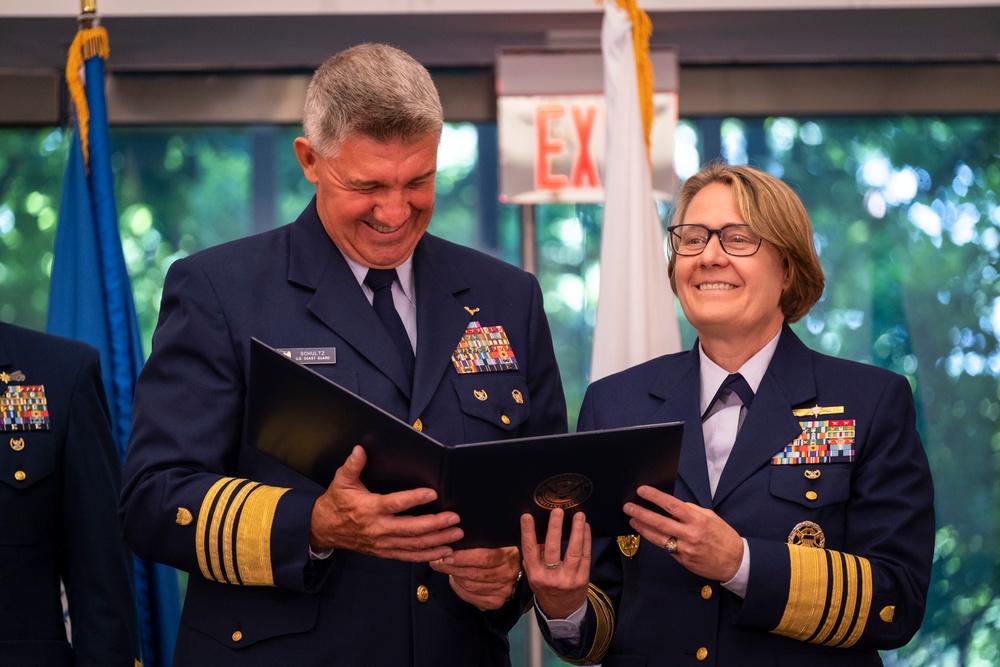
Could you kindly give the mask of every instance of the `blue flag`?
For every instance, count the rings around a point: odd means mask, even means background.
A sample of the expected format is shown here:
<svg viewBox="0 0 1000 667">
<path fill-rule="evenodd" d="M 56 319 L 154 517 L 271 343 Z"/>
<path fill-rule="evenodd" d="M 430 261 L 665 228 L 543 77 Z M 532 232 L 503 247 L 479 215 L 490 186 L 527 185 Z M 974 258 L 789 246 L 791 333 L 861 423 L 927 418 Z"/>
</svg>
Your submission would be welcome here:
<svg viewBox="0 0 1000 667">
<path fill-rule="evenodd" d="M 129 275 L 126 269 L 118 227 L 104 86 L 104 61 L 109 54 L 107 31 L 102 27 L 79 30 L 70 50 L 67 66 L 67 83 L 76 113 L 77 129 L 72 142 L 61 201 L 52 268 L 47 328 L 48 332 L 83 341 L 97 348 L 101 357 L 102 373 L 111 414 L 112 429 L 120 457 L 124 460 L 130 426 L 134 386 L 144 360 Z M 167 667 L 171 664 L 180 613 L 180 599 L 176 571 L 162 565 L 135 559 L 135 588 L 143 662 L 148 667 Z"/>
</svg>

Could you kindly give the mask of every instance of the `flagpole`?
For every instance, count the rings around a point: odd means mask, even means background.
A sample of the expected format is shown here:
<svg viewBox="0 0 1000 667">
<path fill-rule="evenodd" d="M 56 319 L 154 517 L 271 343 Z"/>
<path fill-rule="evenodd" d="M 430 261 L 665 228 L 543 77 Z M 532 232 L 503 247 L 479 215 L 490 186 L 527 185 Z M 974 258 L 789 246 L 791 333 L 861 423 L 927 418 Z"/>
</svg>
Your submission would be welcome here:
<svg viewBox="0 0 1000 667">
<path fill-rule="evenodd" d="M 85 341 L 100 351 L 102 373 L 117 452 L 124 461 L 130 426 L 134 386 L 144 360 L 131 283 L 123 253 L 115 195 L 110 133 L 105 92 L 105 63 L 110 53 L 110 39 L 97 14 L 96 0 L 81 0 L 77 32 L 67 53 L 66 82 L 75 123 L 54 246 L 49 295 L 48 332 Z M 134 592 L 138 617 L 141 661 L 148 667 L 165 667 L 172 663 L 181 607 L 177 571 L 164 565 L 135 558 Z"/>
</svg>

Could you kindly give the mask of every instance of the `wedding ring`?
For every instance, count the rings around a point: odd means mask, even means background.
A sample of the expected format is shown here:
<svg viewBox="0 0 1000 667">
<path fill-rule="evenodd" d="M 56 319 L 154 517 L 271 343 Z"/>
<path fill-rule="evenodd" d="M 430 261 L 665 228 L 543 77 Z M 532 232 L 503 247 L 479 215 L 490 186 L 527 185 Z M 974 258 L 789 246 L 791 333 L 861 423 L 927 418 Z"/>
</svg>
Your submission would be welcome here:
<svg viewBox="0 0 1000 667">
<path fill-rule="evenodd" d="M 544 567 L 548 569 L 556 569 L 562 564 L 562 560 L 553 564 L 543 562 Z"/>
<path fill-rule="evenodd" d="M 671 535 L 667 539 L 664 545 L 665 550 L 669 554 L 673 554 L 677 553 L 677 539 Z"/>
</svg>

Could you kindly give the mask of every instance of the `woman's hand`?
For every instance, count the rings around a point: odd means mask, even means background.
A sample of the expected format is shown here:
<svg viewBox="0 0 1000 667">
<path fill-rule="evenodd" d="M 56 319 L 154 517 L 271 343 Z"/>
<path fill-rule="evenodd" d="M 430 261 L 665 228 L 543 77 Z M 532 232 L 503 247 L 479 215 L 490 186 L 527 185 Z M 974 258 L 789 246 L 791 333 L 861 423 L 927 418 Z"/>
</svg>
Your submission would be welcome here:
<svg viewBox="0 0 1000 667">
<path fill-rule="evenodd" d="M 714 512 L 691 503 L 686 503 L 669 494 L 664 493 L 652 487 L 643 486 L 638 488 L 638 495 L 663 509 L 666 515 L 629 503 L 624 506 L 625 513 L 631 517 L 630 525 L 650 542 L 668 551 L 680 564 L 697 575 L 722 582 L 729 582 L 736 574 L 743 559 L 743 542 L 739 534 Z"/>
<path fill-rule="evenodd" d="M 564 513 L 560 508 L 551 512 L 543 545 L 538 546 L 534 518 L 529 513 L 521 516 L 521 528 L 523 569 L 539 609 L 551 620 L 566 618 L 586 603 L 590 575 L 591 555 L 591 530 L 582 511 L 573 515 L 571 531 L 565 553 L 562 555 L 562 532 Z"/>
</svg>

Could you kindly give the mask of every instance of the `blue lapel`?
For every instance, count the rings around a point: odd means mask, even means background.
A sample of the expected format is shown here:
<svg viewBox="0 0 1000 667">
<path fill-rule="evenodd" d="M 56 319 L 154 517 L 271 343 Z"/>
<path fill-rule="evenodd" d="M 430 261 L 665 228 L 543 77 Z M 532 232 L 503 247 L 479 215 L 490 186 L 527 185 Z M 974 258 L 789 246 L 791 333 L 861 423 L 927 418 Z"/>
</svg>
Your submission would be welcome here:
<svg viewBox="0 0 1000 667">
<path fill-rule="evenodd" d="M 452 367 L 451 357 L 473 317 L 464 309 L 465 304 L 457 297 L 471 288 L 470 283 L 455 265 L 442 256 L 442 245 L 439 239 L 425 233 L 414 252 L 414 278 L 417 303 L 417 350 L 413 394 L 410 407 L 411 421 L 417 418 L 430 402 L 442 379 Z"/>
<path fill-rule="evenodd" d="M 700 419 L 699 388 L 700 384 L 699 369 L 699 359 L 696 342 L 695 349 L 668 360 L 667 364 L 651 385 L 649 391 L 650 395 L 662 403 L 645 422 L 650 424 L 678 421 L 685 423 L 678 473 L 677 487 L 673 493 L 684 500 L 693 499 L 699 506 L 710 507 L 712 501 L 708 476 L 704 442 Z"/>
<path fill-rule="evenodd" d="M 720 479 L 714 498 L 714 505 L 719 506 L 732 491 L 761 468 L 770 464 L 770 459 L 802 432 L 799 422 L 792 414 L 792 407 L 811 403 L 817 397 L 816 380 L 810 351 L 786 324 L 782 330 L 777 349 L 759 387 Z"/>
<path fill-rule="evenodd" d="M 319 219 L 314 199 L 290 228 L 289 270 L 288 281 L 316 290 L 306 306 L 313 314 L 394 382 L 408 398 L 411 392 L 402 363 L 395 351 L 394 344 L 369 303 L 348 264 L 327 234 Z"/>
</svg>

